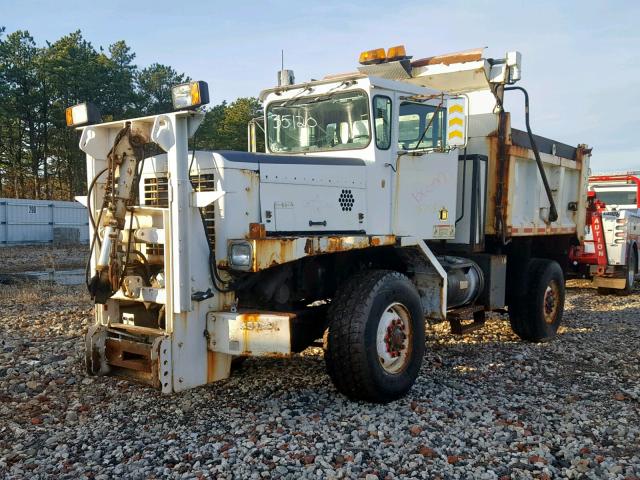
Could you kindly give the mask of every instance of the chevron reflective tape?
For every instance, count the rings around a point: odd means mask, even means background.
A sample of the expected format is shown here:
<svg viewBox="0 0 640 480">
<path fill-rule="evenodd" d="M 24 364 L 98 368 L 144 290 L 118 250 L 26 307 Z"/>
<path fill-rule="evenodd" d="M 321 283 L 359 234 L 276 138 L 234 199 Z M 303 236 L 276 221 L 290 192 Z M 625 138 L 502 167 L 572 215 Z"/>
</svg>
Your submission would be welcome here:
<svg viewBox="0 0 640 480">
<path fill-rule="evenodd" d="M 466 97 L 454 97 L 447 100 L 447 142 L 450 147 L 460 147 L 466 144 Z"/>
</svg>

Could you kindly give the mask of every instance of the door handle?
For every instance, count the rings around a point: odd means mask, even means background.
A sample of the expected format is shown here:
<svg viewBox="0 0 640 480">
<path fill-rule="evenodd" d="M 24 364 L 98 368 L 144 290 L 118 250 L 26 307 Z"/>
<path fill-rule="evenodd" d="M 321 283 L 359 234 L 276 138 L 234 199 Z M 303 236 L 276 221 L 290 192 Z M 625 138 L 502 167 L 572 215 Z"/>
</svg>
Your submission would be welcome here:
<svg viewBox="0 0 640 480">
<path fill-rule="evenodd" d="M 326 227 L 327 223 L 327 220 L 315 222 L 310 220 L 309 223 L 309 225 L 310 227 L 315 226 L 322 226 Z"/>
</svg>

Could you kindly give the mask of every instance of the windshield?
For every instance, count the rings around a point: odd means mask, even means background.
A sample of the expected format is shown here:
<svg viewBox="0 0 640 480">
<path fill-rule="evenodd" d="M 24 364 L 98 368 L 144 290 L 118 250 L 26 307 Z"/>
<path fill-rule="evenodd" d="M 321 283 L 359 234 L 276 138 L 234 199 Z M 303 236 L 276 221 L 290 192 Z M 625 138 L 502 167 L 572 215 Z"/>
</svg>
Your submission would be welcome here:
<svg viewBox="0 0 640 480">
<path fill-rule="evenodd" d="M 327 94 L 313 97 L 303 97 L 270 104 L 267 108 L 267 134 L 269 150 L 275 153 L 293 153 L 366 148 L 370 141 L 368 97 L 364 91 L 350 91 L 348 92 Z"/>
<path fill-rule="evenodd" d="M 597 194 L 597 198 L 602 201 L 607 205 L 636 205 L 637 199 L 636 189 L 629 189 L 627 190 L 596 190 Z"/>
</svg>

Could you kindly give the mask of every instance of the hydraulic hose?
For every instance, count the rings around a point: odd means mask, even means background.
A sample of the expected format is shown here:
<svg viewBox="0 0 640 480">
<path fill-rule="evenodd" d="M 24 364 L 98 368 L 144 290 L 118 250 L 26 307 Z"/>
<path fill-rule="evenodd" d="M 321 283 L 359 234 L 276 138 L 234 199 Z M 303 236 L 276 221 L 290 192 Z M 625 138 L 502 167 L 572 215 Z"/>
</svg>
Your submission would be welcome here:
<svg viewBox="0 0 640 480">
<path fill-rule="evenodd" d="M 524 94 L 525 102 L 525 122 L 528 135 L 538 168 L 550 205 L 549 218 L 550 222 L 554 222 L 558 219 L 558 215 L 556 207 L 548 181 L 544 169 L 536 143 L 530 126 L 529 107 L 529 96 L 527 91 L 523 87 L 517 86 L 512 86 L 510 87 L 505 87 L 504 90 L 519 90 Z"/>
<path fill-rule="evenodd" d="M 106 167 L 97 173 L 90 184 L 88 188 L 87 199 L 87 207 L 89 215 L 89 219 L 94 232 L 97 232 L 97 225 L 95 220 L 93 216 L 91 205 L 91 196 L 96 183 L 99 177 L 103 175 L 110 167 Z M 98 238 L 98 244 L 100 247 L 101 243 Z M 104 201 L 103 203 L 103 209 L 104 207 Z"/>
</svg>

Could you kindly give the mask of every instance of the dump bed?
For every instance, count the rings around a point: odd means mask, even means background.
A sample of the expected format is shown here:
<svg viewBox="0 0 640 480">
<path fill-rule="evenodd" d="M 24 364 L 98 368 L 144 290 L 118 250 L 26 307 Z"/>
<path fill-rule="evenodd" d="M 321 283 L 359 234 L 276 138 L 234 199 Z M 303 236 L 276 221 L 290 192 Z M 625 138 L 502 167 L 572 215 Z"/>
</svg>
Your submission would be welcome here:
<svg viewBox="0 0 640 480">
<path fill-rule="evenodd" d="M 494 235 L 506 238 L 523 236 L 574 235 L 581 241 L 584 234 L 585 211 L 590 150 L 581 145 L 574 147 L 536 135 L 532 137 L 536 143 L 557 211 L 558 219 L 550 222 L 550 203 L 535 157 L 530 138 L 527 132 L 511 128 L 509 113 L 480 115 L 470 119 L 470 137 L 467 153 L 480 154 L 486 158 L 486 199 L 486 209 L 484 217 L 484 235 Z"/>
</svg>

